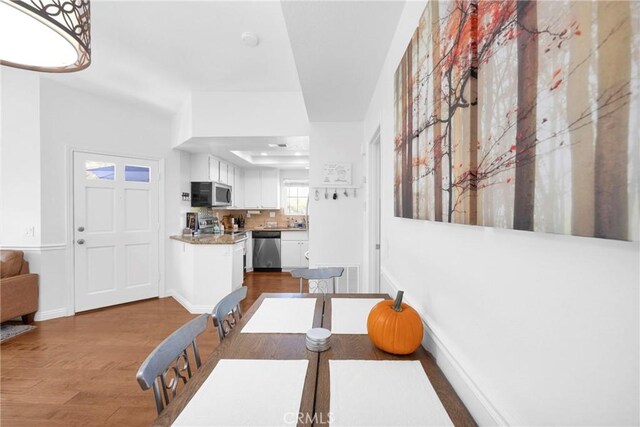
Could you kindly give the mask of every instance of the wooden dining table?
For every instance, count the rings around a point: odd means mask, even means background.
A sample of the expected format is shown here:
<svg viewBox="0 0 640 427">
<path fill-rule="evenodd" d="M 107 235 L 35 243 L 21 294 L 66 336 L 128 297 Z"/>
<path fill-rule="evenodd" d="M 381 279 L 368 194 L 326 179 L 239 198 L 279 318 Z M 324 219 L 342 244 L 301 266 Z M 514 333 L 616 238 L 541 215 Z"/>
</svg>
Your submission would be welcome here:
<svg viewBox="0 0 640 427">
<path fill-rule="evenodd" d="M 266 298 L 316 298 L 313 326 L 331 329 L 331 299 L 336 298 L 377 298 L 392 299 L 387 294 L 302 294 L 266 293 L 261 295 L 245 314 L 233 330 L 207 358 L 184 387 L 152 424 L 156 426 L 168 426 L 172 424 L 222 359 L 246 359 L 309 360 L 301 401 L 299 426 L 316 425 L 326 425 L 329 418 L 330 391 L 329 382 L 329 360 L 416 360 L 421 362 L 427 376 L 450 418 L 455 426 L 473 426 L 477 425 L 468 411 L 430 354 L 423 347 L 419 347 L 414 353 L 404 356 L 393 355 L 377 349 L 366 334 L 333 334 L 331 338 L 331 349 L 320 353 L 308 351 L 305 344 L 306 334 L 276 333 L 240 333 L 243 328 Z"/>
</svg>

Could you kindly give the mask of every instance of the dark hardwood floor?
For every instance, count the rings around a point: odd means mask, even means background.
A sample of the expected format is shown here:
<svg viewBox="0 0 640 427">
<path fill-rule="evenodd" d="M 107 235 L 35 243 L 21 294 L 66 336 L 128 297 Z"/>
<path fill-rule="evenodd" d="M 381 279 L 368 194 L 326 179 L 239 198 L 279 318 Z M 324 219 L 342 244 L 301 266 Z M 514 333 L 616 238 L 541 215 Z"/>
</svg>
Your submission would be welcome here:
<svg viewBox="0 0 640 427">
<path fill-rule="evenodd" d="M 134 377 L 139 366 L 153 348 L 178 327 L 194 317 L 171 297 L 137 302 L 43 322 L 36 322 L 37 329 L 5 342 L 0 347 L 0 426 L 149 425 L 156 417 L 152 391 L 142 392 Z M 264 292 L 299 292 L 299 282 L 287 273 L 249 273 L 244 284 L 248 286 L 248 295 L 242 307 L 245 311 Z M 204 359 L 219 345 L 216 331 L 209 322 L 209 329 L 197 339 Z"/>
</svg>

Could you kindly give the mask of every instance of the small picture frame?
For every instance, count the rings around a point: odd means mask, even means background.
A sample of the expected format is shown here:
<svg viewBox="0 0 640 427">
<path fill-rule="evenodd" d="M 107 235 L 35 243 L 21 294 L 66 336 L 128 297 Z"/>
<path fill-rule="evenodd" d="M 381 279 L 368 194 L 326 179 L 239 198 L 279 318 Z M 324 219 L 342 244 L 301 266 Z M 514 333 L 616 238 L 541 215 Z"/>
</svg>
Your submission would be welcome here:
<svg viewBox="0 0 640 427">
<path fill-rule="evenodd" d="M 196 230 L 197 218 L 197 214 L 194 212 L 188 212 L 186 215 L 186 227 L 192 230 Z"/>
</svg>

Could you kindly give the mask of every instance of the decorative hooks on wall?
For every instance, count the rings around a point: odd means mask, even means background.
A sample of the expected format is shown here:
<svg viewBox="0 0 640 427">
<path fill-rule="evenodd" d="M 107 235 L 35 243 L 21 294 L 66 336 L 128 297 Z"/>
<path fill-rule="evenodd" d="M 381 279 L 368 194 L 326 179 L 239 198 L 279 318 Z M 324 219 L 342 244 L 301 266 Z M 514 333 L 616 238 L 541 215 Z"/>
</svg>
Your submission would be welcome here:
<svg viewBox="0 0 640 427">
<path fill-rule="evenodd" d="M 337 200 L 341 198 L 351 198 L 349 197 L 357 198 L 357 193 L 358 187 L 354 186 L 314 186 L 310 188 L 312 188 L 314 196 L 314 201 L 319 201 L 321 197 L 322 190 L 324 190 L 324 200 Z"/>
</svg>

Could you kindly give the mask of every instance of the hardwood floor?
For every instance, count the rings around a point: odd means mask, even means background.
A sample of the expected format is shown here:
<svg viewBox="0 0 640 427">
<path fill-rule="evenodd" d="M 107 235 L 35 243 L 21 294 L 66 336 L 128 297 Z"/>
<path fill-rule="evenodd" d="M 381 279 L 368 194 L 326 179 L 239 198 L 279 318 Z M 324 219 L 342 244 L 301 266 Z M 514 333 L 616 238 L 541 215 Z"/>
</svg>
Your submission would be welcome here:
<svg viewBox="0 0 640 427">
<path fill-rule="evenodd" d="M 143 392 L 135 380 L 137 370 L 144 359 L 166 336 L 195 316 L 190 314 L 171 297 L 143 301 L 43 322 L 36 322 L 38 328 L 4 343 L 0 347 L 0 426 L 137 425 L 149 425 L 156 417 L 152 391 Z M 245 283 L 248 287 L 248 296 L 241 306 L 245 311 L 264 292 L 299 292 L 299 282 L 287 273 L 248 273 Z M 206 358 L 219 344 L 216 331 L 209 322 L 208 329 L 198 340 L 202 356 Z"/>
</svg>

